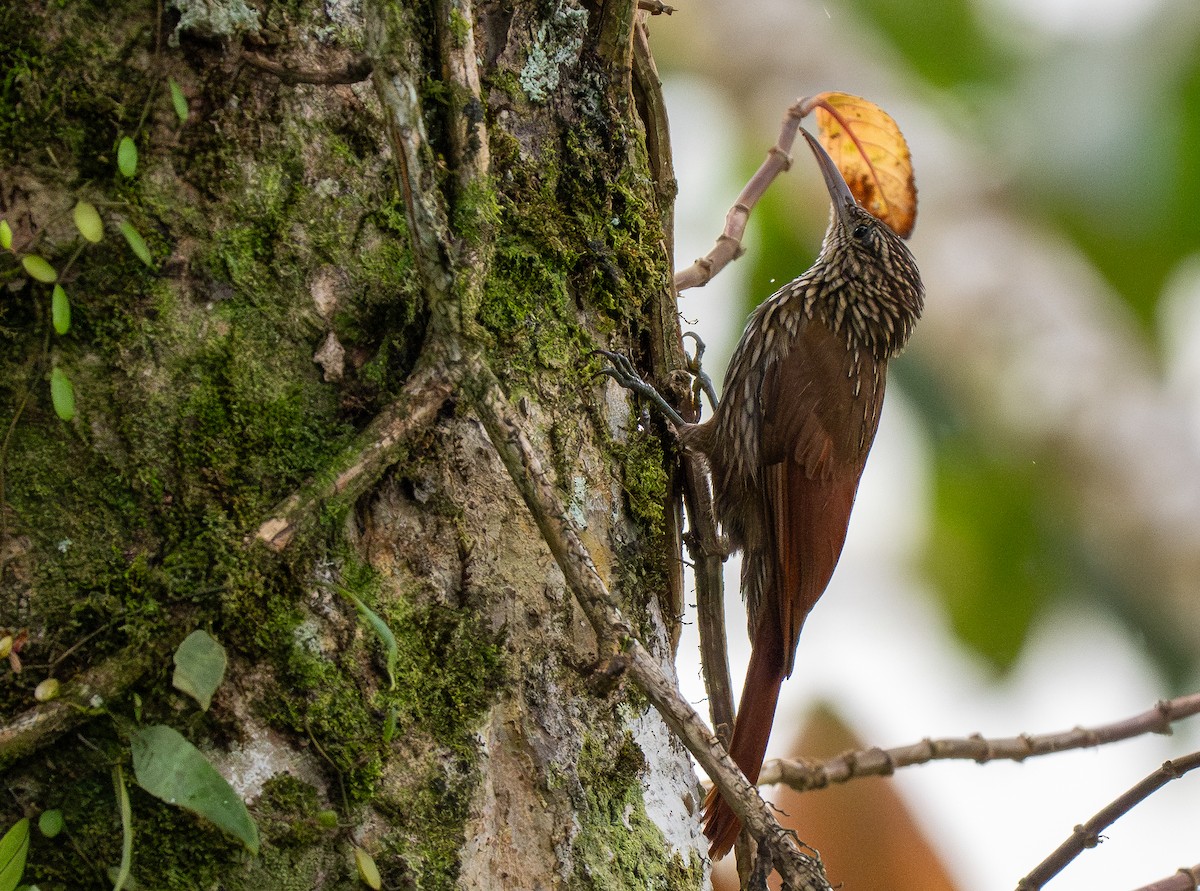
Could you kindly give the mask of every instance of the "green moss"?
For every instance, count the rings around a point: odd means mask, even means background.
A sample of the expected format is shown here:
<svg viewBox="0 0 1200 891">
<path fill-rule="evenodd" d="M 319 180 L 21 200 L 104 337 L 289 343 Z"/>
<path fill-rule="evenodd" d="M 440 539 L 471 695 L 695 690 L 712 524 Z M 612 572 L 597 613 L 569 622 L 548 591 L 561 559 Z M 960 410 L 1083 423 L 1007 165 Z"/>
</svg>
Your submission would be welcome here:
<svg viewBox="0 0 1200 891">
<path fill-rule="evenodd" d="M 453 6 L 450 11 L 449 24 L 450 32 L 456 47 L 461 48 L 465 46 L 467 37 L 470 34 L 471 24 L 462 14 L 458 6 Z"/>
<path fill-rule="evenodd" d="M 80 176 L 111 178 L 116 160 L 113 151 L 120 132 L 131 133 L 136 128 L 148 83 L 144 72 L 133 71 L 122 64 L 130 46 L 153 41 L 153 26 L 143 7 L 131 3 L 128 16 L 110 8 L 114 4 L 83 2 L 42 10 L 38 4 L 0 4 L 0 112 L 0 141 L 9 157 L 19 158 L 24 163 L 47 162 L 67 168 L 78 166 Z"/>
<path fill-rule="evenodd" d="M 472 759 L 456 762 L 447 770 L 431 761 L 414 766 L 402 790 L 391 799 L 384 798 L 378 803 L 392 828 L 386 839 L 386 849 L 375 858 L 387 882 L 424 891 L 452 891 L 456 888 L 460 867 L 459 853 L 466 842 L 464 826 L 468 818 L 471 800 L 480 779 Z"/>
<path fill-rule="evenodd" d="M 668 846 L 661 831 L 646 815 L 642 789 L 642 779 L 646 766 L 643 754 L 630 733 L 625 732 L 619 739 L 602 740 L 592 736 L 586 737 L 578 762 L 579 782 L 586 795 L 586 805 L 578 809 L 581 823 L 571 850 L 575 866 L 574 887 L 599 889 L 636 887 L 663 891 L 702 887 L 703 871 L 699 856 L 694 854 L 687 863 L 677 854 L 668 854 Z"/>
<path fill-rule="evenodd" d="M 284 848 L 291 847 L 311 847 L 330 835 L 329 830 L 322 827 L 317 818 L 322 808 L 316 788 L 288 774 L 278 774 L 267 781 L 255 806 L 255 815 L 263 844 Z"/>
<path fill-rule="evenodd" d="M 669 479 L 665 467 L 666 459 L 660 438 L 641 431 L 632 431 L 626 443 L 613 443 L 613 452 L 622 467 L 625 486 L 631 512 L 644 526 L 651 535 L 662 534 L 665 507 L 667 500 Z"/>
<path fill-rule="evenodd" d="M 362 644 L 360 640 L 336 653 L 325 654 L 316 642 L 316 624 L 306 621 L 301 611 L 280 609 L 271 619 L 271 624 L 259 628 L 259 644 L 269 648 L 276 663 L 276 690 L 264 703 L 264 715 L 272 724 L 315 742 L 319 754 L 338 779 L 349 801 L 361 801 L 372 796 L 382 772 L 385 749 L 382 739 L 383 716 L 372 707 L 357 672 Z"/>
</svg>

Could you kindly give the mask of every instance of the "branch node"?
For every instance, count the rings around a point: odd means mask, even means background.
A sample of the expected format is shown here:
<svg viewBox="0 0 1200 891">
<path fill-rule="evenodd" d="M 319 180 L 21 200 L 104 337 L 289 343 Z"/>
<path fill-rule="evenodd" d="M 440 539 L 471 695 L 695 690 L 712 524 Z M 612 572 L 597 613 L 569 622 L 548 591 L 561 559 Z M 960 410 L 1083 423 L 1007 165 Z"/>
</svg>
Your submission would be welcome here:
<svg viewBox="0 0 1200 891">
<path fill-rule="evenodd" d="M 775 145 L 768 150 L 768 156 L 775 157 L 781 159 L 782 171 L 786 172 L 790 171 L 793 165 L 793 156 L 788 152 Z M 745 212 L 749 215 L 749 208 L 745 208 Z M 735 205 L 741 207 L 745 205 Z"/>
</svg>

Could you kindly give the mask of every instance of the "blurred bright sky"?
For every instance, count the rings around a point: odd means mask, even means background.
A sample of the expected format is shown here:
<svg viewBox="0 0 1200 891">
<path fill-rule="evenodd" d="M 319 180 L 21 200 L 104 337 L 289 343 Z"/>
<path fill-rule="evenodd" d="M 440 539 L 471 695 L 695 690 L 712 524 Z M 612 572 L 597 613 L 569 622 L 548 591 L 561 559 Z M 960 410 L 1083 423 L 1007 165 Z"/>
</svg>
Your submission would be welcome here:
<svg viewBox="0 0 1200 891">
<path fill-rule="evenodd" d="M 1040 621 L 1014 672 L 1000 682 L 958 644 L 914 565 L 931 514 L 930 445 L 901 388 L 890 385 L 880 433 L 862 482 L 846 548 L 831 586 L 806 624 L 794 675 L 786 684 L 768 758 L 788 748 L 809 705 L 820 698 L 832 701 L 864 740 L 885 747 L 911 743 L 924 737 L 1042 733 L 1113 721 L 1144 711 L 1165 694 L 1163 680 L 1127 629 L 1099 614 L 1064 608 Z M 1096 811 L 1172 756 L 1200 748 L 1195 722 L 1182 724 L 1173 738 L 1155 737 L 1011 764 L 937 763 L 900 771 L 897 780 L 925 829 L 964 890 L 1009 889 Z M 678 184 L 676 251 L 680 267 L 708 251 L 741 184 L 732 171 L 740 150 L 726 122 L 736 117 L 724 93 L 692 77 L 665 78 Z M 1049 886 L 1057 891 L 1136 888 L 1200 861 L 1200 777 L 1177 781 L 1114 825 L 1101 847 L 1085 853 Z M 718 383 L 744 320 L 745 272 L 734 263 L 707 287 L 686 292 L 679 301 L 684 318 L 709 344 L 706 367 Z M 1158 4 L 1150 0 L 1098 3 L 1081 0 L 1002 0 L 1009 14 L 1051 32 L 1103 34 L 1129 26 Z M 727 566 L 729 648 L 737 695 L 749 650 L 734 558 Z M 678 667 L 685 695 L 706 715 L 693 618 L 688 617 Z M 1200 377 L 1200 361 L 1179 350 L 1178 375 L 1184 380 Z M 1200 314 L 1183 301 L 1175 317 L 1200 335 Z M 809 177 L 819 189 L 817 169 L 798 154 L 792 177 Z M 919 181 L 934 179 L 938 172 L 923 168 L 915 150 Z M 776 138 L 774 129 L 765 129 L 758 140 L 764 148 Z M 1196 293 L 1200 271 L 1178 289 Z M 787 265 L 780 270 L 780 285 L 796 272 Z M 746 247 L 756 249 L 753 220 Z"/>
</svg>

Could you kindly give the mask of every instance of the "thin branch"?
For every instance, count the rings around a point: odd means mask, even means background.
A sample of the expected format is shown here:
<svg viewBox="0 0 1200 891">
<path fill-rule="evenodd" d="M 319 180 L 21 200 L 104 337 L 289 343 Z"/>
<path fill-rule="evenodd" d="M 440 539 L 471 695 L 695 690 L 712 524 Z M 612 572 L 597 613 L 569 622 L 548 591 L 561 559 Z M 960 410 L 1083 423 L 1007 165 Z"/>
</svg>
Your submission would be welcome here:
<svg viewBox="0 0 1200 891">
<path fill-rule="evenodd" d="M 1134 891 L 1194 891 L 1200 884 L 1200 864 L 1194 866 L 1180 869 L 1171 876 L 1141 887 Z"/>
<path fill-rule="evenodd" d="M 1176 759 L 1164 762 L 1162 766 L 1113 801 L 1084 824 L 1075 827 L 1070 837 L 1056 850 L 1017 884 L 1017 891 L 1038 891 L 1080 854 L 1086 849 L 1096 847 L 1101 840 L 1101 832 L 1163 786 L 1200 766 L 1200 751 Z"/>
<path fill-rule="evenodd" d="M 667 5 L 659 0 L 638 0 L 637 6 L 639 10 L 647 11 L 652 15 L 660 15 L 662 14 L 671 15 L 676 11 L 674 7 Z"/>
<path fill-rule="evenodd" d="M 789 107 L 784 117 L 777 143 L 769 149 L 766 159 L 745 186 L 727 215 L 724 229 L 712 250 L 705 256 L 675 275 L 675 285 L 679 291 L 704 285 L 743 252 L 741 243 L 751 211 L 777 176 L 791 167 L 792 161 L 790 154 L 803 115 L 805 99 L 799 99 Z"/>
<path fill-rule="evenodd" d="M 390 34 L 386 19 L 389 14 L 380 1 L 364 4 L 366 42 L 373 58 L 395 60 L 387 71 L 381 64 L 375 64 L 371 80 L 376 94 L 384 110 L 385 121 L 405 200 L 406 216 L 416 269 L 432 313 L 427 349 L 432 342 L 447 341 L 446 347 L 452 351 L 457 348 L 457 339 L 450 336 L 460 330 L 457 307 L 449 306 L 453 283 L 453 268 L 445 253 L 450 242 L 448 214 L 438 180 L 437 164 L 427 139 L 417 84 L 420 80 L 418 60 L 402 57 L 412 49 L 405 46 L 398 51 L 390 45 Z"/>
<path fill-rule="evenodd" d="M 256 53 L 244 51 L 241 56 L 250 66 L 271 74 L 283 82 L 292 85 L 303 83 L 321 85 L 353 84 L 365 81 L 370 77 L 374 66 L 372 60 L 365 56 L 356 57 L 340 68 L 328 69 L 301 69 L 291 68 L 272 61 Z"/>
<path fill-rule="evenodd" d="M 963 738 L 926 739 L 911 745 L 884 750 L 877 748 L 848 752 L 816 766 L 786 759 L 772 760 L 764 764 L 759 781 L 761 785 L 783 783 L 801 792 L 851 780 L 862 776 L 889 776 L 898 768 L 940 760 L 972 760 L 982 764 L 994 760 L 1022 761 L 1026 758 L 1080 748 L 1090 748 L 1150 733 L 1170 734 L 1172 723 L 1200 713 L 1200 692 L 1161 702 L 1147 711 L 1120 721 L 1092 728 L 1077 727 L 1066 732 L 987 739 L 978 734 Z"/>
<path fill-rule="evenodd" d="M 457 387 L 461 373 L 459 367 L 431 365 L 415 372 L 406 383 L 399 398 L 380 413 L 357 439 L 357 445 L 346 453 L 342 462 L 277 506 L 269 519 L 262 523 L 252 538 L 279 552 L 286 548 L 306 522 L 316 517 L 320 509 L 328 505 L 351 504 L 374 484 L 386 470 L 398 461 L 407 444 L 434 421 L 438 412 Z"/>
<path fill-rule="evenodd" d="M 793 835 L 782 829 L 754 787 L 747 781 L 718 740 L 634 634 L 599 575 L 519 417 L 510 408 L 490 370 L 480 365 L 469 380 L 477 390 L 474 401 L 478 415 L 572 590 L 603 647 L 618 658 L 672 730 L 714 780 L 737 815 L 757 838 L 770 844 L 775 865 L 787 887 L 796 890 L 829 889 L 819 858 L 802 850 Z"/>
<path fill-rule="evenodd" d="M 136 683 L 163 657 L 154 647 L 137 646 L 129 648 L 64 682 L 56 699 L 35 706 L 0 726 L 0 770 L 5 768 L 19 759 L 45 746 L 75 726 L 87 720 Z"/>
<path fill-rule="evenodd" d="M 460 189 L 486 180 L 491 163 L 478 68 L 479 64 L 473 32 L 474 15 L 470 0 L 438 0 L 437 32 L 445 76 L 455 88 L 451 96 L 451 117 L 449 129 L 453 166 Z"/>
</svg>

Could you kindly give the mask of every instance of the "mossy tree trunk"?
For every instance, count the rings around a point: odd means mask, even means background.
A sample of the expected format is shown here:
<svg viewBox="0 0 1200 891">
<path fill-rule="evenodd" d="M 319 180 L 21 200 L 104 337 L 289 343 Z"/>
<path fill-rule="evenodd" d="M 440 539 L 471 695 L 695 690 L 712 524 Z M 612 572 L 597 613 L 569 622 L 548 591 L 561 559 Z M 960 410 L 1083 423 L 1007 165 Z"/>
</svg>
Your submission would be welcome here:
<svg viewBox="0 0 1200 891">
<path fill-rule="evenodd" d="M 305 0 L 31 3 L 0 8 L 0 213 L 13 235 L 1 258 L 0 637 L 15 636 L 23 669 L 0 674 L 0 827 L 59 808 L 67 834 L 32 837 L 24 881 L 45 888 L 109 887 L 123 845 L 113 766 L 130 782 L 134 878 L 139 888 L 359 888 L 354 847 L 372 855 L 387 888 L 695 888 L 705 882 L 695 817 L 699 793 L 685 753 L 635 687 L 614 674 L 521 494 L 519 474 L 497 454 L 498 423 L 532 451 L 634 631 L 669 668 L 679 608 L 678 521 L 662 429 L 631 416 L 626 395 L 597 373 L 596 346 L 628 350 L 664 384 L 682 359 L 669 281 L 671 175 L 657 85 L 634 0 Z M 208 822 L 134 785 L 130 737 L 153 724 L 169 725 L 197 746 L 248 803 L 262 841 L 257 857 Z M 229 667 L 207 712 L 172 686 L 172 652 L 196 628 L 225 646 Z M 81 200 L 98 208 L 105 230 L 98 244 L 82 239 L 71 210 Z M 139 150 L 136 169 L 118 172 L 117 145 L 127 135 Z M 63 684 L 57 700 L 35 702 L 34 687 L 51 676 Z M 30 256 L 51 264 L 64 293 L 52 298 L 52 285 Z M 140 260 L 121 230 L 145 241 L 151 263 Z"/>
</svg>

